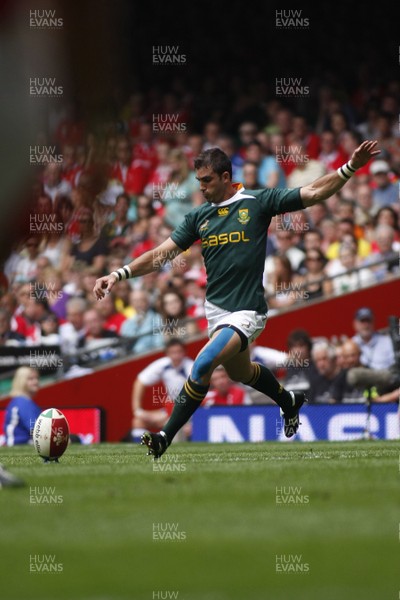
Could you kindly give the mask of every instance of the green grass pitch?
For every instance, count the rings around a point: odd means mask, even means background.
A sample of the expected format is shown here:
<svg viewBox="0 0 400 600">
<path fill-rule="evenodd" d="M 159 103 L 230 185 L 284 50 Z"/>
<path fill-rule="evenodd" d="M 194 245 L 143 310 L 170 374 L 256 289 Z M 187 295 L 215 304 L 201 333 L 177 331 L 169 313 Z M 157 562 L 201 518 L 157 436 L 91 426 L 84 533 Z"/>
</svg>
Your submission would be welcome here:
<svg viewBox="0 0 400 600">
<path fill-rule="evenodd" d="M 32 447 L 0 448 L 0 463 L 25 481 L 25 487 L 0 490 L 1 532 L 0 595 L 3 600 L 147 600 L 173 598 L 180 600 L 386 600 L 399 598 L 399 442 L 364 441 L 343 443 L 301 443 L 217 444 L 175 443 L 159 463 L 146 456 L 146 448 L 130 444 L 70 445 L 59 464 L 43 464 Z"/>
</svg>

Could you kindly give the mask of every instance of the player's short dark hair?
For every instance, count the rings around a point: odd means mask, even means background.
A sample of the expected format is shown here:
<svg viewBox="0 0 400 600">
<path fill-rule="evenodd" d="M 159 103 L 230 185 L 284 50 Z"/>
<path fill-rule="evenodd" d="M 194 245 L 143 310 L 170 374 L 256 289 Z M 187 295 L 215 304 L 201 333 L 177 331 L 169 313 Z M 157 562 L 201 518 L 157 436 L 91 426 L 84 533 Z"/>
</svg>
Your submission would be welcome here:
<svg viewBox="0 0 400 600">
<path fill-rule="evenodd" d="M 199 154 L 194 161 L 194 166 L 196 170 L 205 167 L 210 167 L 216 173 L 221 176 L 224 172 L 228 172 L 232 179 L 232 165 L 230 160 L 226 153 L 219 148 L 215 147 L 204 151 Z"/>
</svg>

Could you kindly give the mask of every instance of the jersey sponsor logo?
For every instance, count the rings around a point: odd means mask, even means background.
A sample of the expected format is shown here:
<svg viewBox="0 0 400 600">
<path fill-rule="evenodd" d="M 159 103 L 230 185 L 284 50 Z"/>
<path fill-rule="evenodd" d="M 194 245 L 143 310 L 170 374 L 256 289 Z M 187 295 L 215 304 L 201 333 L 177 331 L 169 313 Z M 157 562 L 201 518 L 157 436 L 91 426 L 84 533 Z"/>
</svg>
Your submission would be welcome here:
<svg viewBox="0 0 400 600">
<path fill-rule="evenodd" d="M 229 213 L 229 208 L 227 207 L 223 207 L 218 209 L 218 216 L 220 217 L 227 216 Z"/>
<path fill-rule="evenodd" d="M 204 232 L 208 227 L 209 221 L 208 219 L 202 223 L 199 228 L 199 232 Z"/>
<path fill-rule="evenodd" d="M 250 219 L 250 217 L 248 213 L 248 209 L 247 208 L 243 208 L 238 210 L 239 214 L 238 220 L 240 224 L 244 225 L 248 223 Z"/>
<path fill-rule="evenodd" d="M 251 240 L 245 237 L 245 231 L 234 231 L 227 233 L 222 233 L 218 235 L 211 235 L 206 238 L 202 239 L 202 248 L 223 245 L 230 243 L 248 242 Z"/>
</svg>

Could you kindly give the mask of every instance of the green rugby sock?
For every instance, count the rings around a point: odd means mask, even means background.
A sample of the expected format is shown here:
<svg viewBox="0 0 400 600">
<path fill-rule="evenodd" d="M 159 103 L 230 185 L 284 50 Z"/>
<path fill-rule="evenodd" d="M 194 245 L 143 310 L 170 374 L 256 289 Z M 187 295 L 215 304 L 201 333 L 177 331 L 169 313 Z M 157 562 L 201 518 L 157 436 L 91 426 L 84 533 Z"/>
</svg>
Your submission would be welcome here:
<svg viewBox="0 0 400 600">
<path fill-rule="evenodd" d="M 281 409 L 285 411 L 293 407 L 293 398 L 289 391 L 286 390 L 279 382 L 268 368 L 258 363 L 252 363 L 255 367 L 254 374 L 251 380 L 243 383 L 272 398 Z"/>
<path fill-rule="evenodd" d="M 177 433 L 190 418 L 198 408 L 209 390 L 209 385 L 205 386 L 195 383 L 189 378 L 188 379 L 174 401 L 174 408 L 168 421 L 162 430 L 165 434 L 169 445 Z"/>
</svg>

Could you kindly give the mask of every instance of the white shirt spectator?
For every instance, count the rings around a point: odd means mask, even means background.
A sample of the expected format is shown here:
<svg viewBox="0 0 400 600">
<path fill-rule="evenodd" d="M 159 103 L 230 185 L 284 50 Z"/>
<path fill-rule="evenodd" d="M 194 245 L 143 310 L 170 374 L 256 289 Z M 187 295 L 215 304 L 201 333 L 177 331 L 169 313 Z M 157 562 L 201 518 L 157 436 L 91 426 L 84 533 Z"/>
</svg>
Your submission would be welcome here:
<svg viewBox="0 0 400 600">
<path fill-rule="evenodd" d="M 149 364 L 147 367 L 138 374 L 138 378 L 141 383 L 146 386 L 153 386 L 161 382 L 163 383 L 171 400 L 175 399 L 189 376 L 194 361 L 190 357 L 185 357 L 177 368 L 174 367 L 170 358 L 168 357 L 163 357 Z"/>
</svg>

